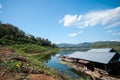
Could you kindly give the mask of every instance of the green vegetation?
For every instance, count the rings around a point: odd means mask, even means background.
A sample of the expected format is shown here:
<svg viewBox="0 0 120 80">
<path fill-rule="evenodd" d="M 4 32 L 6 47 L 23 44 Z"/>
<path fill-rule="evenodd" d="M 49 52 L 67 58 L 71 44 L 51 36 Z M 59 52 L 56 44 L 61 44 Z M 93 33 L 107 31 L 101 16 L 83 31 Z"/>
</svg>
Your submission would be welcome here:
<svg viewBox="0 0 120 80">
<path fill-rule="evenodd" d="M 10 46 L 0 47 L 0 56 L 1 54 L 0 58 L 1 56 L 0 61 L 0 66 L 1 66 L 0 68 L 3 68 L 3 66 L 6 70 L 5 71 L 14 73 L 14 78 L 17 79 L 18 79 L 18 77 L 19 76 L 19 77 L 20 80 L 20 78 L 24 78 L 26 80 L 28 75 L 31 74 L 44 74 L 50 76 L 52 76 L 56 78 L 60 78 L 60 80 L 68 80 L 68 78 L 64 75 L 59 72 L 59 71 L 52 69 L 48 68 L 41 60 L 41 59 L 51 53 L 45 51 L 42 53 L 34 53 L 38 55 L 37 56 L 32 54 L 33 53 L 26 53 L 24 49 L 25 47 L 29 45 L 26 44 L 26 46 L 24 45 L 15 45 Z M 45 50 L 47 49 L 43 47 L 40 49 Z M 16 75 L 18 74 L 22 74 L 21 73 L 25 75 L 20 76 L 19 75 Z M 59 49 L 53 49 L 55 50 L 51 51 L 52 52 L 56 51 L 57 50 Z M 32 45 L 31 43 L 32 47 L 34 46 L 36 48 L 35 46 L 37 45 Z M 15 51 L 16 52 L 17 50 L 17 53 L 15 53 L 14 54 L 14 49 Z M 4 53 L 4 51 L 6 51 L 9 53 Z M 3 53 L 3 54 L 1 53 L 2 51 Z M 12 50 L 13 52 L 10 51 Z M 24 46 L 25 46 L 24 48 L 23 46 Z M 41 56 L 42 54 L 42 58 Z M 18 73 L 16 74 L 15 73 Z"/>
<path fill-rule="evenodd" d="M 36 44 L 42 46 L 57 47 L 56 45 L 51 43 L 52 42 L 47 39 L 46 39 L 39 37 L 34 37 L 33 35 L 29 34 L 25 34 L 25 32 L 21 30 L 17 27 L 14 26 L 10 24 L 6 24 L 0 23 L 0 45 L 5 45 L 20 44 Z"/>
<path fill-rule="evenodd" d="M 103 48 L 107 47 L 112 48 L 119 52 L 120 52 L 120 42 L 114 41 L 102 41 L 104 42 L 100 41 L 102 42 L 96 42 L 92 44 L 92 47 L 95 48 Z"/>
<path fill-rule="evenodd" d="M 59 78 L 61 80 L 68 80 L 68 79 L 65 75 L 60 73 L 59 71 L 52 69 L 48 68 L 44 63 L 44 61 L 50 60 L 50 55 L 54 55 L 56 51 L 58 51 L 59 50 L 56 45 L 51 43 L 52 42 L 47 39 L 46 39 L 39 37 L 35 37 L 32 35 L 25 34 L 25 32 L 21 30 L 17 27 L 14 26 L 10 24 L 6 24 L 0 23 L 0 73 L 1 73 L 3 77 L 5 73 L 7 75 L 9 73 L 10 73 L 7 77 L 11 74 L 10 78 L 11 77 L 14 77 L 14 79 L 21 80 L 28 80 L 27 77 L 30 74 L 43 74 L 54 77 Z M 18 74 L 23 74 L 22 76 Z M 46 59 L 48 59 L 47 60 L 43 60 Z"/>
<path fill-rule="evenodd" d="M 29 60 L 33 63 L 40 64 L 41 61 L 43 65 L 44 64 L 42 60 L 47 56 L 50 55 L 54 55 L 56 51 L 57 52 L 59 49 L 58 48 L 46 47 L 41 46 L 34 44 L 14 44 L 16 45 L 11 45 L 5 46 L 11 49 L 15 50 L 15 52 L 27 58 L 29 58 Z M 48 60 L 50 59 L 48 58 L 47 58 Z"/>
</svg>

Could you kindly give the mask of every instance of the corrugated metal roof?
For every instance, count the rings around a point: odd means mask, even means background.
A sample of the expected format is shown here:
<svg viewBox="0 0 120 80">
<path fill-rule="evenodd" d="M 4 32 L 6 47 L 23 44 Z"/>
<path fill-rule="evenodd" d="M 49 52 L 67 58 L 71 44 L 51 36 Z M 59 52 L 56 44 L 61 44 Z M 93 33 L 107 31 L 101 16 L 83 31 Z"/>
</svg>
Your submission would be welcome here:
<svg viewBox="0 0 120 80">
<path fill-rule="evenodd" d="M 86 52 L 109 52 L 113 49 L 111 48 L 103 48 L 97 49 L 98 48 L 94 49 L 91 49 Z"/>
<path fill-rule="evenodd" d="M 117 52 L 106 52 L 108 53 L 104 52 L 98 52 L 100 53 L 96 52 L 74 52 L 73 54 L 69 55 L 69 57 L 81 59 L 89 60 L 90 61 L 102 63 L 107 64 L 112 58 L 116 53 Z"/>
</svg>

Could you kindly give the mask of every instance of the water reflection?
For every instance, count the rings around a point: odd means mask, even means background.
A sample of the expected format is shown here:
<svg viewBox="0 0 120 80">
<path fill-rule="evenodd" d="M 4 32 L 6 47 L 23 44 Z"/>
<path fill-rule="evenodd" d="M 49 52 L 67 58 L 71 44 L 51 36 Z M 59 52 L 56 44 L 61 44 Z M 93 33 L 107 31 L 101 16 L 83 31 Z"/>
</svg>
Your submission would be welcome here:
<svg viewBox="0 0 120 80">
<path fill-rule="evenodd" d="M 70 76 L 72 78 L 70 79 L 76 80 L 77 78 L 77 80 L 81 78 L 85 79 L 86 75 L 83 74 L 73 69 L 66 65 L 60 63 L 60 61 L 57 57 L 57 56 L 64 55 L 68 56 L 70 54 L 74 52 L 75 51 L 62 51 L 55 53 L 51 55 L 46 56 L 42 59 L 47 66 L 51 68 L 57 69 L 58 70 L 64 74 L 66 74 Z"/>
<path fill-rule="evenodd" d="M 79 75 L 81 76 L 77 78 L 81 78 L 86 80 L 87 76 L 86 78 L 87 75 L 82 73 L 83 72 L 76 71 L 76 70 L 72 68 L 69 70 L 77 74 L 78 75 Z"/>
<path fill-rule="evenodd" d="M 50 55 L 46 55 L 38 60 L 40 60 L 40 61 L 44 63 L 48 63 L 49 61 L 50 59 L 51 61 L 52 56 L 54 56 L 58 53 L 53 52 L 55 53 L 48 54 Z"/>
</svg>

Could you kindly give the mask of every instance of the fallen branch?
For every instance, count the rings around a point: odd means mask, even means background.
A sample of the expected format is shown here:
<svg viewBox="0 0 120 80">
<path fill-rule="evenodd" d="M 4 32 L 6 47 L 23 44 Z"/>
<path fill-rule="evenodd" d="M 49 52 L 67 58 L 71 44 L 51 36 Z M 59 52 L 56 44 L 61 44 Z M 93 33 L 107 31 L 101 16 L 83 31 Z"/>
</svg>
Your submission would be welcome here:
<svg viewBox="0 0 120 80">
<path fill-rule="evenodd" d="M 2 71 L 1 77 L 4 76 L 7 71 L 7 70 L 3 72 Z"/>
<path fill-rule="evenodd" d="M 20 61 L 28 63 L 31 62 L 26 59 L 22 57 L 18 56 L 17 57 L 13 57 L 10 59 Z"/>
</svg>

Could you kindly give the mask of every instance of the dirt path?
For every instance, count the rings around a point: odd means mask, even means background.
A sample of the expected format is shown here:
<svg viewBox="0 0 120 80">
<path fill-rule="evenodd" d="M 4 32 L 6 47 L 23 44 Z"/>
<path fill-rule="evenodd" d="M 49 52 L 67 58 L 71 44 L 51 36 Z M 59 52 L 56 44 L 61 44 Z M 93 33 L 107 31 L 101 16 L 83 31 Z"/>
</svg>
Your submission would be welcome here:
<svg viewBox="0 0 120 80">
<path fill-rule="evenodd" d="M 28 78 L 32 80 L 57 80 L 59 79 L 53 78 L 53 77 L 42 74 L 31 74 L 26 78 Z"/>
</svg>

